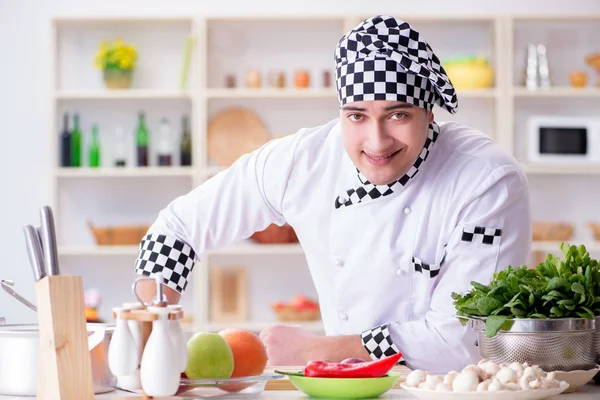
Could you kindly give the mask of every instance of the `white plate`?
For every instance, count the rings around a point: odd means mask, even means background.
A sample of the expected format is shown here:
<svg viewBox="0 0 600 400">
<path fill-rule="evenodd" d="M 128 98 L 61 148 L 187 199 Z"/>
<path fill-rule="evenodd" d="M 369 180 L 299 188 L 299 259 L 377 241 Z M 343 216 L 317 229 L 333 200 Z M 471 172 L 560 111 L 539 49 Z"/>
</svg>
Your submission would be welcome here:
<svg viewBox="0 0 600 400">
<path fill-rule="evenodd" d="M 578 370 L 566 372 L 559 371 L 555 371 L 556 380 L 568 382 L 569 388 L 563 393 L 569 393 L 574 392 L 591 381 L 596 374 L 600 371 L 600 365 L 597 365 L 596 368 L 589 370 Z"/>
<path fill-rule="evenodd" d="M 426 400 L 461 400 L 465 399 L 474 400 L 501 400 L 509 398 L 511 400 L 539 400 L 549 398 L 557 395 L 565 391 L 569 386 L 568 382 L 561 381 L 559 388 L 547 389 L 511 391 L 507 390 L 494 392 L 445 392 L 407 387 L 405 383 L 401 383 L 400 387 L 419 399 Z"/>
</svg>

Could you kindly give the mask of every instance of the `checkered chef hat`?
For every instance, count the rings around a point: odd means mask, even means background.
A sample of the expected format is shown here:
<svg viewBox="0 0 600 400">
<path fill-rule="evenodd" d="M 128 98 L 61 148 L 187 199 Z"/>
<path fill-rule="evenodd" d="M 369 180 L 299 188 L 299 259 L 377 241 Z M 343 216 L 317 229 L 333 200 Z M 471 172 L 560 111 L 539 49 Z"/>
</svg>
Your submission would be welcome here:
<svg viewBox="0 0 600 400">
<path fill-rule="evenodd" d="M 354 101 L 375 100 L 390 100 L 407 102 L 429 110 L 436 104 L 454 114 L 458 105 L 455 90 L 441 63 L 430 47 L 408 23 L 390 16 L 379 15 L 365 20 L 341 38 L 335 50 L 336 78 L 336 88 L 341 106 Z"/>
</svg>

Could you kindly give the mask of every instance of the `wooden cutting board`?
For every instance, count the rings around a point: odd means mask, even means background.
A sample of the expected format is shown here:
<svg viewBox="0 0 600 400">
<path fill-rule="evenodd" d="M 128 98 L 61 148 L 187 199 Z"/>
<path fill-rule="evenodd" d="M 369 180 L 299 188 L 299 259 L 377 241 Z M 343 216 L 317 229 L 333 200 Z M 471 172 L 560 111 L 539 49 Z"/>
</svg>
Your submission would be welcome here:
<svg viewBox="0 0 600 400">
<path fill-rule="evenodd" d="M 291 382 L 287 376 L 284 376 L 284 378 L 268 381 L 265 387 L 265 390 L 297 390 L 295 386 Z M 400 378 L 392 388 L 396 389 L 400 388 L 400 384 L 405 381 L 406 377 L 411 371 L 408 367 L 400 365 L 393 368 L 391 370 L 400 373 Z M 288 371 L 292 372 L 296 372 L 300 371 L 304 367 L 300 366 L 283 366 L 281 367 L 268 367 L 265 373 L 274 373 L 274 370 Z"/>
<path fill-rule="evenodd" d="M 258 114 L 246 108 L 240 107 L 232 107 L 220 112 L 212 118 L 207 127 L 207 149 L 209 157 L 218 164 L 224 166 L 229 166 L 235 162 L 238 158 L 245 154 L 257 149 L 271 139 L 271 136 L 266 125 Z"/>
</svg>

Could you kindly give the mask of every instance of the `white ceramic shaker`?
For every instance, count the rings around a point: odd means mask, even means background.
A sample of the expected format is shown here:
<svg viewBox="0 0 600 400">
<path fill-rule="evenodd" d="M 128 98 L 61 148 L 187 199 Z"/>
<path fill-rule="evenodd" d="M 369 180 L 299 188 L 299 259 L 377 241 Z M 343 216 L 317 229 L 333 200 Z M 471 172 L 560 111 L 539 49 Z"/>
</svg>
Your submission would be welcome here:
<svg viewBox="0 0 600 400">
<path fill-rule="evenodd" d="M 140 367 L 143 350 L 142 335 L 142 325 L 140 321 L 132 320 L 128 320 L 127 322 L 135 342 L 138 356 L 136 371 L 131 374 L 117 377 L 117 386 L 122 389 L 133 391 L 140 390 L 141 388 L 140 371 Z M 130 303 L 124 303 L 122 308 L 129 310 L 140 310 L 145 307 L 139 302 L 132 302 Z"/>
<path fill-rule="evenodd" d="M 169 320 L 169 326 L 170 334 L 177 357 L 177 363 L 179 372 L 184 372 L 187 367 L 188 359 L 187 339 L 181 325 L 180 320 Z M 167 307 L 174 311 L 178 311 L 182 309 L 182 305 L 170 305 Z"/>
<path fill-rule="evenodd" d="M 108 354 L 108 364 L 111 372 L 115 377 L 130 375 L 136 371 L 138 364 L 138 355 L 134 337 L 126 320 L 122 319 L 122 315 L 125 310 L 121 307 L 117 307 L 112 310 L 116 315 L 116 326 L 110 342 Z"/>
</svg>

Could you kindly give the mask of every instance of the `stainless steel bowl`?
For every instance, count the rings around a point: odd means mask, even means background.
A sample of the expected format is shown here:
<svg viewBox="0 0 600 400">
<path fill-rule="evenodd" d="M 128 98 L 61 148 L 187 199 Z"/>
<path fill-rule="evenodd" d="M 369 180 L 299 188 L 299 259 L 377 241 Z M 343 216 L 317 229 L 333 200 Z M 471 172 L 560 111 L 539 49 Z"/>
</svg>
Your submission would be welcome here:
<svg viewBox="0 0 600 400">
<path fill-rule="evenodd" d="M 37 392 L 38 368 L 39 333 L 37 324 L 9 324 L 0 326 L 0 395 L 23 396 L 35 396 Z M 90 355 L 94 385 L 94 390 L 96 394 L 109 392 L 115 389 L 116 379 L 110 372 L 108 365 L 108 348 L 114 329 L 113 325 L 87 323 L 89 334 L 99 327 L 105 329 L 104 340 L 90 351 Z"/>
<path fill-rule="evenodd" d="M 485 319 L 471 319 L 472 325 L 477 333 L 481 357 L 500 363 L 523 362 L 538 366 L 547 371 L 569 371 L 581 369 L 591 369 L 596 366 L 598 333 L 596 326 L 596 321 L 582 318 L 557 318 L 555 319 L 513 319 L 510 329 L 500 331 L 492 338 L 487 337 L 485 331 Z"/>
</svg>

